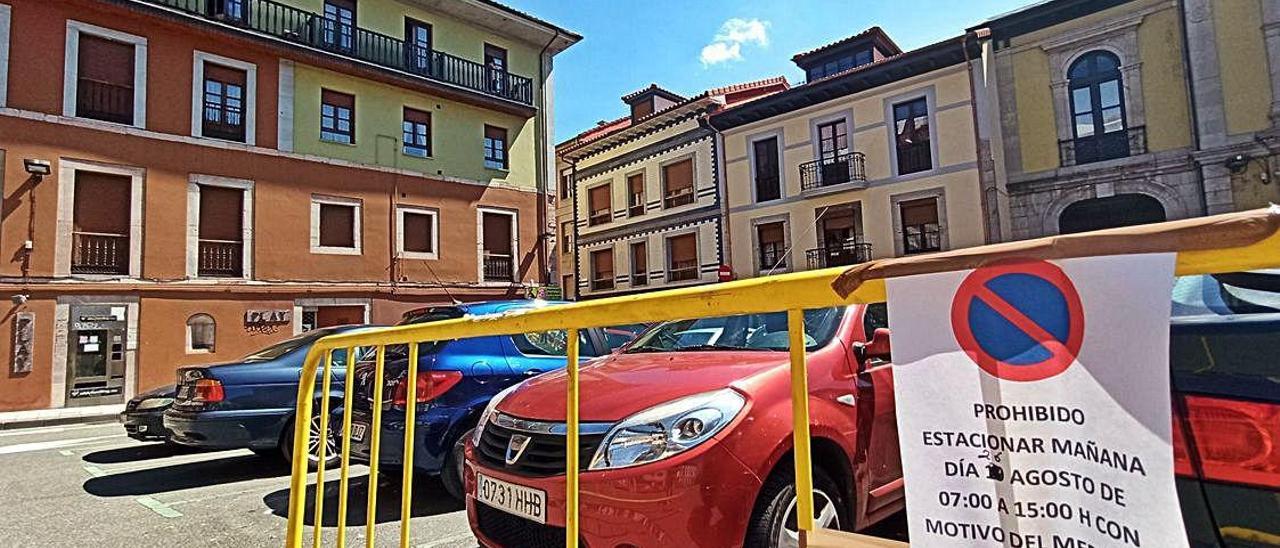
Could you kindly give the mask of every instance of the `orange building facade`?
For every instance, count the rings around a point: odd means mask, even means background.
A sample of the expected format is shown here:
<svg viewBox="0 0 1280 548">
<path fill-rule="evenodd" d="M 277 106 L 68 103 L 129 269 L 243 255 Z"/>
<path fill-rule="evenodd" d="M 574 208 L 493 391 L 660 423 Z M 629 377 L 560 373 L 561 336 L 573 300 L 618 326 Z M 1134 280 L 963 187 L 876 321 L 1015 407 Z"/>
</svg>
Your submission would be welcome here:
<svg viewBox="0 0 1280 548">
<path fill-rule="evenodd" d="M 7 360 L 0 378 L 0 411 L 119 403 L 138 392 L 168 383 L 179 366 L 230 360 L 312 328 L 343 323 L 395 323 L 404 311 L 429 304 L 523 296 L 554 279 L 546 181 L 555 168 L 549 151 L 551 58 L 579 38 L 569 31 L 485 0 L 462 0 L 443 14 L 437 2 L 381 0 L 269 3 L 264 0 L 0 0 L 0 293 L 9 297 L 0 318 L 0 352 Z M 406 21 L 400 33 L 389 32 L 389 10 Z"/>
</svg>

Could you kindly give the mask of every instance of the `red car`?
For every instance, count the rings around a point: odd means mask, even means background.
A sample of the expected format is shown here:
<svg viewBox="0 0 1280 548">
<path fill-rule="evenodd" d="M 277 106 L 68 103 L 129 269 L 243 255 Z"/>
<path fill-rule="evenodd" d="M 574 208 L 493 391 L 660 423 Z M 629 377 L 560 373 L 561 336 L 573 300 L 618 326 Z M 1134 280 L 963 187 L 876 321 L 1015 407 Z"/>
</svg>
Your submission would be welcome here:
<svg viewBox="0 0 1280 548">
<path fill-rule="evenodd" d="M 581 537 L 592 548 L 659 546 L 796 546 L 787 325 L 785 312 L 670 322 L 650 330 L 628 348 L 584 366 L 581 372 Z M 886 307 L 884 303 L 805 311 L 809 359 L 815 498 L 819 526 L 859 530 L 904 507 L 890 365 Z M 565 544 L 565 373 L 543 375 L 498 394 L 483 414 L 466 450 L 467 510 L 475 534 L 485 546 L 557 547 Z"/>
</svg>

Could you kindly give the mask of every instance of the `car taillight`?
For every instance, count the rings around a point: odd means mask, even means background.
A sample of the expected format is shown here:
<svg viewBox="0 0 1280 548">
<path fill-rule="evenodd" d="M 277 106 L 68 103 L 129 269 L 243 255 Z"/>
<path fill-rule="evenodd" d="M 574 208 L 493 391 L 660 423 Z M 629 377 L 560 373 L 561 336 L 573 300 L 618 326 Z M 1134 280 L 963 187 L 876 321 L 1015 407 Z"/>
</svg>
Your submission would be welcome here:
<svg viewBox="0 0 1280 548">
<path fill-rule="evenodd" d="M 190 401 L 202 403 L 212 403 L 221 402 L 225 397 L 224 389 L 222 384 L 218 379 L 204 378 L 195 381 L 194 388 Z"/>
<path fill-rule="evenodd" d="M 1185 397 L 1186 421 L 1194 441 L 1194 449 L 1205 480 L 1280 488 L 1280 405 L 1190 395 Z M 1190 458 L 1191 453 L 1185 439 L 1182 424 L 1175 422 L 1174 432 L 1175 470 L 1179 475 L 1195 475 Z"/>
<path fill-rule="evenodd" d="M 431 371 L 427 372 L 419 372 L 416 377 L 417 385 L 416 394 L 416 402 L 421 403 L 430 401 L 445 393 L 462 380 L 463 376 L 460 371 Z M 399 379 L 394 390 L 392 400 L 393 405 L 403 406 L 407 403 L 408 385 L 407 376 Z"/>
</svg>

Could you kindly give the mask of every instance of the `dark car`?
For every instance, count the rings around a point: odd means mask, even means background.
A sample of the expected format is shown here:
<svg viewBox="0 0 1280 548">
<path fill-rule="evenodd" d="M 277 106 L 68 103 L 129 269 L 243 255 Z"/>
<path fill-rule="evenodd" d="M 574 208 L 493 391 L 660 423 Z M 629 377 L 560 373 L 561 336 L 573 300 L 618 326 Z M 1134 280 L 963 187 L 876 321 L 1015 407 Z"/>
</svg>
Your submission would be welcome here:
<svg viewBox="0 0 1280 548">
<path fill-rule="evenodd" d="M 261 350 L 234 362 L 183 368 L 178 370 L 177 394 L 173 405 L 164 415 L 164 426 L 172 432 L 172 440 L 178 444 L 207 449 L 247 448 L 262 455 L 279 455 L 287 461 L 291 459 L 293 424 L 300 375 L 305 356 L 315 341 L 325 336 L 371 328 L 364 325 L 346 325 L 312 330 Z M 334 353 L 334 365 L 329 397 L 335 408 L 341 405 L 345 375 L 346 351 L 337 349 Z M 319 409 L 317 405 L 312 424 L 312 444 L 309 456 L 313 464 L 318 459 Z M 331 428 L 326 452 L 328 461 L 337 462 L 337 432 Z"/>
<path fill-rule="evenodd" d="M 164 412 L 168 410 L 172 404 L 176 395 L 176 385 L 167 385 L 139 394 L 127 402 L 124 410 L 119 417 L 126 431 L 128 437 L 142 441 L 170 441 L 169 431 L 164 427 L 163 420 Z"/>
<path fill-rule="evenodd" d="M 440 475 L 445 488 L 453 497 L 462 498 L 461 470 L 463 442 L 491 398 L 508 387 L 545 372 L 563 369 L 566 363 L 565 330 L 509 336 L 481 337 L 420 345 L 417 375 L 414 469 L 429 475 Z M 407 365 L 407 346 L 388 347 L 385 361 L 383 423 L 380 448 L 380 466 L 387 472 L 403 467 Z M 425 308 L 405 313 L 401 326 L 462 317 L 506 313 L 559 304 L 540 300 L 511 300 L 483 302 Z M 366 434 L 372 421 L 370 404 L 373 400 L 374 363 L 366 358 L 357 365 L 356 384 L 357 403 L 353 408 L 352 452 L 358 460 L 369 461 L 371 437 Z M 610 345 L 603 329 L 580 330 L 580 354 L 584 359 L 605 354 L 629 340 L 631 331 L 617 330 Z"/>
</svg>

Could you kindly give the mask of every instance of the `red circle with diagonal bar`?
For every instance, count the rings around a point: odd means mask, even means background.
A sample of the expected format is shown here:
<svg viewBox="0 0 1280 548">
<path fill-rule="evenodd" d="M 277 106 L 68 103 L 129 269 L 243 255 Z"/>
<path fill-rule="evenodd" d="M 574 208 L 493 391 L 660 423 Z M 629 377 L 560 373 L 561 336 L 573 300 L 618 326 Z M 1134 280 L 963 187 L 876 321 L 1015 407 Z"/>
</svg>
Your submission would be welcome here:
<svg viewBox="0 0 1280 548">
<path fill-rule="evenodd" d="M 965 354 L 987 373 L 1005 380 L 1028 382 L 1046 379 L 1064 372 L 1077 358 L 1084 339 L 1084 315 L 1080 297 L 1069 277 L 1058 266 L 1046 261 L 1030 259 L 1009 259 L 976 269 L 961 282 L 952 303 L 951 322 L 956 340 Z"/>
</svg>

